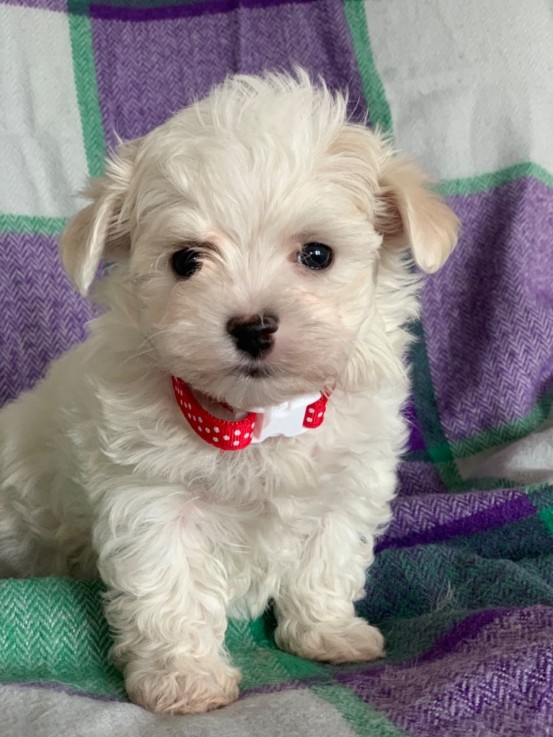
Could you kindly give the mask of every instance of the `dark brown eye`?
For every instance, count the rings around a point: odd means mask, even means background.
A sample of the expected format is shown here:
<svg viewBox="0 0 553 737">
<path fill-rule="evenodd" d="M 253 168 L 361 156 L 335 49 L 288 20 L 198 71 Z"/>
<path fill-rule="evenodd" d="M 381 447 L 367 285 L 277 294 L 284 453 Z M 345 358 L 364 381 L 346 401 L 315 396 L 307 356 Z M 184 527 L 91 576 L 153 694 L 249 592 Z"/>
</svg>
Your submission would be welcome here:
<svg viewBox="0 0 553 737">
<path fill-rule="evenodd" d="M 315 242 L 309 242 L 304 245 L 297 255 L 297 262 L 312 270 L 320 270 L 328 268 L 331 264 L 333 260 L 333 253 L 332 249 L 324 244 Z"/>
<path fill-rule="evenodd" d="M 200 253 L 192 248 L 187 247 L 173 253 L 171 260 L 172 271 L 181 279 L 188 279 L 196 272 L 200 270 L 202 264 Z"/>
</svg>

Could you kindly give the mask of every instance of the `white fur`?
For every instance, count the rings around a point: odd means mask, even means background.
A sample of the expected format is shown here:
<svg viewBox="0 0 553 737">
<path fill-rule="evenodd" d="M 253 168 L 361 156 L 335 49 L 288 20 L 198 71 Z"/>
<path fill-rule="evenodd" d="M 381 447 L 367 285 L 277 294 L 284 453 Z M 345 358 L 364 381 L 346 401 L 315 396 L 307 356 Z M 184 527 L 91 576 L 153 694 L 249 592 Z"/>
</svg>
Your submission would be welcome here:
<svg viewBox="0 0 553 737">
<path fill-rule="evenodd" d="M 140 140 L 121 145 L 104 178 L 91 186 L 92 204 L 71 221 L 60 245 L 66 267 L 83 292 L 88 291 L 102 257 L 116 262 L 98 290 L 107 311 L 91 325 L 90 338 L 54 364 L 45 380 L 0 412 L 0 566 L 4 575 L 101 575 L 108 587 L 106 614 L 116 636 L 113 654 L 124 669 L 129 697 L 148 708 L 171 713 L 205 711 L 236 699 L 239 674 L 230 664 L 223 641 L 228 616 L 258 616 L 272 598 L 278 618 L 277 644 L 304 657 L 338 662 L 370 659 L 383 654 L 381 633 L 354 615 L 353 601 L 361 596 L 376 533 L 389 520 L 397 460 L 407 435 L 399 412 L 409 389 L 403 362 L 408 338 L 402 326 L 417 315 L 416 282 L 405 255 L 409 240 L 417 263 L 430 271 L 440 266 L 454 245 L 457 223 L 451 212 L 429 192 L 413 165 L 394 155 L 382 137 L 346 121 L 345 100 L 298 72 L 297 76 L 235 77 Z M 295 438 L 273 438 L 238 452 L 218 452 L 190 430 L 172 394 L 170 373 L 183 377 L 196 391 L 239 408 L 275 404 L 334 385 L 324 425 Z M 269 310 L 281 317 L 275 347 L 265 360 L 274 375 L 256 379 L 239 373 L 246 363 L 224 331 L 228 318 Z M 201 270 L 186 281 L 175 278 L 170 267 L 170 255 L 187 242 L 208 243 Z M 335 249 L 335 261 L 328 270 L 313 273 L 295 261 L 296 251 L 307 241 L 324 242 Z"/>
</svg>

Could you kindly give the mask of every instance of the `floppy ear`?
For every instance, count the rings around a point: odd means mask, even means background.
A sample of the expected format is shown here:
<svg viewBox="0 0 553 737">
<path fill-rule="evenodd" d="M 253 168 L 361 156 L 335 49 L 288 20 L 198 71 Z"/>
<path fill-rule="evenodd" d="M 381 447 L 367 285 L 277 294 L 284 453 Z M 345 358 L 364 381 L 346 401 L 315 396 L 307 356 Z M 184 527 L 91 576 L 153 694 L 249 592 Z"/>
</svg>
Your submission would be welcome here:
<svg viewBox="0 0 553 737">
<path fill-rule="evenodd" d="M 65 269 L 81 294 L 86 295 L 95 277 L 102 258 L 110 260 L 119 260 L 126 257 L 130 250 L 130 234 L 124 206 L 131 178 L 138 141 L 132 141 L 120 145 L 116 155 L 107 162 L 105 175 L 101 178 L 92 181 L 85 194 L 93 201 L 70 220 L 60 238 L 60 253 Z"/>
<path fill-rule="evenodd" d="M 401 246 L 410 245 L 416 263 L 424 272 L 434 272 L 442 266 L 456 245 L 459 227 L 459 222 L 456 216 L 440 197 L 429 189 L 427 179 L 414 163 L 400 156 L 390 156 L 385 159 L 379 176 L 376 206 L 376 228 L 384 237 L 383 246 Z"/>
</svg>

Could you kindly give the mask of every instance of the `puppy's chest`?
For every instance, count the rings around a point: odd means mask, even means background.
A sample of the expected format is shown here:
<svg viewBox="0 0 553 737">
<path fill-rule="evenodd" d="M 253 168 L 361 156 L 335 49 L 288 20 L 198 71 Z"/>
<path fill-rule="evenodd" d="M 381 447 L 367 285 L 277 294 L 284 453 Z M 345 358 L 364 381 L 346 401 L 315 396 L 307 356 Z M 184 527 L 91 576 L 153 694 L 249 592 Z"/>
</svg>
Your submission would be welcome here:
<svg viewBox="0 0 553 737">
<path fill-rule="evenodd" d="M 268 442 L 264 448 L 250 448 L 243 451 L 221 453 L 214 464 L 203 466 L 203 481 L 207 493 L 215 498 L 227 500 L 261 501 L 310 497 L 321 487 L 321 480 L 325 475 L 327 463 L 316 459 L 316 449 L 308 446 L 292 451 L 283 444 Z"/>
<path fill-rule="evenodd" d="M 297 554 L 297 544 L 312 532 L 312 523 L 336 506 L 335 494 L 330 492 L 325 464 L 314 464 L 308 448 L 305 453 L 279 453 L 277 448 L 276 453 L 228 453 L 218 459 L 218 463 L 203 475 L 197 474 L 189 492 L 204 510 L 204 522 L 210 518 L 226 532 L 218 538 L 229 543 L 229 549 L 244 550 L 251 561 L 250 550 L 256 550 L 256 558 L 260 563 L 265 553 L 271 558 L 283 559 Z"/>
<path fill-rule="evenodd" d="M 281 582 L 293 576 L 305 548 L 306 542 L 316 531 L 320 522 L 306 513 L 306 504 L 289 499 L 277 502 L 268 502 L 249 507 L 245 506 L 240 510 L 235 510 L 228 516 L 221 510 L 220 526 L 213 552 L 224 565 L 227 577 L 230 614 L 237 617 L 258 616 L 265 607 L 267 600 L 276 595 Z"/>
</svg>

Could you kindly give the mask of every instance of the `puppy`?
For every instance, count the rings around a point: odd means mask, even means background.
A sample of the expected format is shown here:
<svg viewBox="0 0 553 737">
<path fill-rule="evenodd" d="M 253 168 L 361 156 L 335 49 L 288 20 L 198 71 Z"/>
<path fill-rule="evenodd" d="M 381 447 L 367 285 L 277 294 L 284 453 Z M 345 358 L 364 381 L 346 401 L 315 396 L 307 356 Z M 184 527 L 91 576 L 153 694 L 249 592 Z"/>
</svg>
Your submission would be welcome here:
<svg viewBox="0 0 553 737">
<path fill-rule="evenodd" d="M 457 219 L 428 188 L 417 167 L 395 154 L 381 136 L 347 120 L 345 98 L 298 75 L 235 76 L 143 138 L 120 145 L 101 179 L 90 186 L 91 204 L 73 218 L 61 239 L 61 255 L 66 268 L 83 295 L 90 289 L 102 259 L 111 264 L 96 293 L 105 310 L 90 326 L 90 338 L 53 364 L 46 379 L 0 412 L 0 561 L 3 575 L 100 575 L 107 587 L 105 613 L 115 635 L 113 655 L 124 672 L 129 698 L 150 710 L 171 713 L 203 712 L 232 702 L 238 695 L 239 675 L 223 646 L 228 617 L 257 617 L 272 599 L 278 622 L 275 638 L 278 646 L 301 657 L 338 663 L 370 660 L 383 655 L 383 638 L 377 629 L 355 615 L 353 602 L 361 597 L 376 534 L 389 519 L 397 462 L 407 436 L 400 410 L 409 390 L 404 360 L 408 337 L 403 325 L 417 316 L 417 282 L 408 251 L 422 271 L 433 272 L 445 261 L 456 241 Z"/>
</svg>

